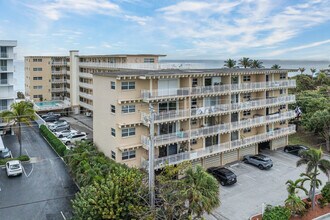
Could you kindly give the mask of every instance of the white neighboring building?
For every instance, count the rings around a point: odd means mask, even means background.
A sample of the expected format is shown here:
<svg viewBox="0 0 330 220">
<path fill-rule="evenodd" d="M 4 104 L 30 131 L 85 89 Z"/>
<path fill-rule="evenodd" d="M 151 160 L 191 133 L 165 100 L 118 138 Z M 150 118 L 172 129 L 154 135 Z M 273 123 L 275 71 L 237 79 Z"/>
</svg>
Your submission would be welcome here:
<svg viewBox="0 0 330 220">
<path fill-rule="evenodd" d="M 11 104 L 14 100 L 15 99 L 14 80 L 14 66 L 13 64 L 15 55 L 14 54 L 14 49 L 17 45 L 17 41 L 15 40 L 0 40 L 0 111 L 7 110 L 9 109 Z"/>
</svg>

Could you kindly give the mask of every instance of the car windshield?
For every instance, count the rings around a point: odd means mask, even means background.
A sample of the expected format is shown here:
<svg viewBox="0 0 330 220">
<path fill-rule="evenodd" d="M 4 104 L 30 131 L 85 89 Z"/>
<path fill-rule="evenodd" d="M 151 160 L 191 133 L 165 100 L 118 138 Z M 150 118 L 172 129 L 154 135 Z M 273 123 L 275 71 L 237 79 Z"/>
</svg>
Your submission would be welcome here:
<svg viewBox="0 0 330 220">
<path fill-rule="evenodd" d="M 9 152 L 9 149 L 8 148 L 4 148 L 4 149 L 0 151 L 0 153 L 3 153 L 4 154 Z"/>
<path fill-rule="evenodd" d="M 20 165 L 18 164 L 12 164 L 14 165 L 10 165 L 10 169 L 19 169 L 20 167 Z"/>
</svg>

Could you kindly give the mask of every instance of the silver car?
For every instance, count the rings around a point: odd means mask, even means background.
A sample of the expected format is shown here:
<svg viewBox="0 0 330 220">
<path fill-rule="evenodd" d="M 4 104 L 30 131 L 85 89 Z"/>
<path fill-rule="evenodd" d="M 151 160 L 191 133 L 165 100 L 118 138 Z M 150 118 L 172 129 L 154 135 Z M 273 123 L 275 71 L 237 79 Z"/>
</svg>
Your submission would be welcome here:
<svg viewBox="0 0 330 220">
<path fill-rule="evenodd" d="M 261 154 L 256 154 L 258 155 L 247 155 L 243 157 L 243 162 L 250 164 L 251 164 L 258 167 L 258 168 L 262 170 L 265 169 L 269 169 L 273 166 L 273 162 L 270 158 L 266 156 Z"/>
<path fill-rule="evenodd" d="M 13 161 L 8 161 L 6 164 L 6 172 L 8 177 L 11 176 L 17 176 L 22 174 L 23 173 L 23 169 L 20 161 L 18 160 L 11 160 Z"/>
<path fill-rule="evenodd" d="M 71 134 L 79 132 L 76 130 L 71 129 L 73 130 L 65 130 L 57 132 L 54 133 L 56 137 L 61 138 L 69 136 Z"/>
</svg>

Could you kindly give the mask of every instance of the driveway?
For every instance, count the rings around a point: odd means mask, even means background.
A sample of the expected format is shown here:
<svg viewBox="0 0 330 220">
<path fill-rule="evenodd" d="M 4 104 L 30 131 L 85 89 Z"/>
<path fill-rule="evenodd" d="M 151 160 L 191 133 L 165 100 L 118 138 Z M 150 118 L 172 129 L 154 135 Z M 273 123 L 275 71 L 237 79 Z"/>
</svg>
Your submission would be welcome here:
<svg viewBox="0 0 330 220">
<path fill-rule="evenodd" d="M 66 120 L 70 125 L 71 129 L 74 129 L 82 132 L 86 132 L 89 139 L 92 139 L 93 137 L 93 132 L 92 127 L 89 126 L 92 124 L 92 118 L 84 116 L 76 115 L 74 116 L 76 117 L 61 117 L 61 119 Z"/>
<path fill-rule="evenodd" d="M 290 179 L 295 180 L 299 178 L 300 173 L 305 172 L 305 166 L 296 168 L 296 162 L 299 158 L 295 156 L 285 153 L 281 149 L 276 151 L 264 151 L 262 153 L 271 157 L 275 165 L 269 170 L 259 170 L 258 168 L 251 165 L 240 162 L 234 164 L 228 167 L 231 170 L 238 176 L 238 182 L 234 185 L 230 186 L 220 187 L 220 194 L 221 206 L 214 211 L 211 215 L 206 216 L 207 219 L 236 220 L 246 220 L 253 215 L 261 212 L 262 203 L 274 205 L 284 204 L 284 200 L 287 198 L 286 181 Z M 322 173 L 319 177 L 324 185 L 327 182 L 328 178 Z M 304 185 L 308 189 L 308 184 Z M 305 196 L 302 193 L 301 196 Z"/>
<path fill-rule="evenodd" d="M 78 190 L 72 179 L 69 175 L 66 167 L 62 160 L 56 155 L 39 133 L 37 125 L 31 127 L 23 127 L 22 132 L 23 154 L 28 154 L 31 159 L 31 163 L 24 163 L 24 172 L 22 176 L 8 178 L 4 168 L 0 169 L 0 219 L 7 220 L 27 219 L 32 220 L 55 220 L 71 217 L 71 206 L 70 201 Z M 19 148 L 16 136 L 3 136 L 4 145 L 11 149 L 14 157 L 18 156 Z"/>
</svg>

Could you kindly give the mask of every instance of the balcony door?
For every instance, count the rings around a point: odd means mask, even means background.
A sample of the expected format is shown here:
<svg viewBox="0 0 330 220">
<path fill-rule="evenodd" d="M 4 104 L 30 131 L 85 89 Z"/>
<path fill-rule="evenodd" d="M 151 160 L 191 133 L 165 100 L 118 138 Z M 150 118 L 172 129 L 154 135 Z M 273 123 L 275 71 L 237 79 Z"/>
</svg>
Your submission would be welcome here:
<svg viewBox="0 0 330 220">
<path fill-rule="evenodd" d="M 175 154 L 179 153 L 178 152 L 178 145 L 176 144 L 171 144 L 168 146 L 164 146 L 159 148 L 159 158 L 169 156 Z"/>
<path fill-rule="evenodd" d="M 177 110 L 177 105 L 178 107 L 177 101 L 172 101 L 170 102 L 165 102 L 159 103 L 158 108 L 158 113 L 171 111 L 176 110 Z"/>
<path fill-rule="evenodd" d="M 177 94 L 177 90 L 179 87 L 179 83 L 178 79 L 162 79 L 158 80 L 158 93 L 160 96 L 175 95 Z"/>
<path fill-rule="evenodd" d="M 0 56 L 4 58 L 8 57 L 7 56 L 7 47 L 0 47 Z"/>
<path fill-rule="evenodd" d="M 219 143 L 219 139 L 218 135 L 213 135 L 215 136 L 206 137 L 205 140 L 205 147 L 209 147 L 215 145 L 217 145 Z"/>
<path fill-rule="evenodd" d="M 176 132 L 177 128 L 177 123 L 173 122 L 175 123 L 160 124 L 158 128 L 159 128 L 158 134 L 161 135 L 169 134 L 174 133 Z"/>
<path fill-rule="evenodd" d="M 8 78 L 7 73 L 3 73 L 1 74 L 0 75 L 0 84 L 7 84 L 8 83 L 7 78 L 7 76 Z"/>
</svg>

